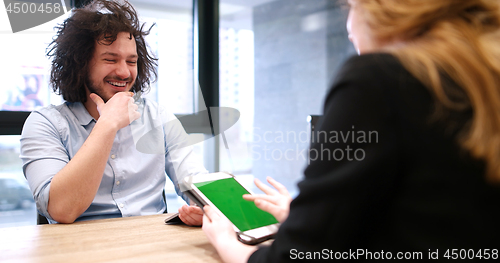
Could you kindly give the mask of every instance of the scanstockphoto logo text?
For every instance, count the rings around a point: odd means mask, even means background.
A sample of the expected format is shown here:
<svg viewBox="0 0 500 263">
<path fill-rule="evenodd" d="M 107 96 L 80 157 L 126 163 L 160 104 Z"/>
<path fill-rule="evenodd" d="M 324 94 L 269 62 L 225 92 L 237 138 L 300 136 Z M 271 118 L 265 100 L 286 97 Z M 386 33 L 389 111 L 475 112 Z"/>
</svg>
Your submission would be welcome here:
<svg viewBox="0 0 500 263">
<path fill-rule="evenodd" d="M 254 128 L 253 137 L 253 144 L 251 147 L 252 160 L 258 160 L 277 161 L 281 160 L 292 161 L 306 161 L 309 163 L 312 161 L 363 161 L 366 157 L 366 153 L 364 147 L 369 144 L 379 143 L 379 136 L 378 131 L 369 130 L 371 131 L 359 130 L 353 125 L 351 130 L 313 131 L 312 132 L 302 131 L 263 131 L 259 128 Z M 304 145 L 312 145 L 312 148 L 304 147 Z"/>
<path fill-rule="evenodd" d="M 54 19 L 70 11 L 71 9 L 71 0 L 4 0 L 5 9 L 11 26 L 12 32 L 15 33 L 29 29 L 38 26 Z"/>
</svg>

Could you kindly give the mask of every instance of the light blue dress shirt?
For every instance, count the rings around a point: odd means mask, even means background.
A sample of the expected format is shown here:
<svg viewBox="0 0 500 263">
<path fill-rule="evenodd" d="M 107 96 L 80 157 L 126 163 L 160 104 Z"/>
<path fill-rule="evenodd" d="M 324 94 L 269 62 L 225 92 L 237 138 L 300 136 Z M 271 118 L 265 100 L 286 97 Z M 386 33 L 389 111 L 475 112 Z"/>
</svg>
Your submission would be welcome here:
<svg viewBox="0 0 500 263">
<path fill-rule="evenodd" d="M 167 174 L 173 183 L 178 194 L 188 202 L 187 197 L 180 191 L 179 182 L 187 176 L 207 173 L 200 160 L 193 154 L 192 149 L 188 144 L 188 137 L 179 121 L 174 115 L 150 100 L 140 98 L 138 103 L 141 117 L 117 132 L 98 191 L 90 207 L 76 221 L 95 219 L 156 214 L 162 213 L 166 208 L 162 194 Z M 21 140 L 21 151 L 20 156 L 23 162 L 23 171 L 33 194 L 39 212 L 48 219 L 50 223 L 55 223 L 47 211 L 51 181 L 54 175 L 62 169 L 76 154 L 91 132 L 96 122 L 81 103 L 65 103 L 58 106 L 49 106 L 31 113 L 24 125 Z"/>
</svg>

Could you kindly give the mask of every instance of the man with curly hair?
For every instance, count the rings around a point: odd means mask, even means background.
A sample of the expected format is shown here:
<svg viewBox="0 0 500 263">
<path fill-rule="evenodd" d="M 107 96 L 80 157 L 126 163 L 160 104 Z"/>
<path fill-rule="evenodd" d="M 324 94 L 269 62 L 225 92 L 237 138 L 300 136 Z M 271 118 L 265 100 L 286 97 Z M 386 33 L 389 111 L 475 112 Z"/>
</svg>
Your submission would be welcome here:
<svg viewBox="0 0 500 263">
<path fill-rule="evenodd" d="M 155 214 L 163 213 L 167 208 L 162 194 L 167 174 L 175 185 L 178 194 L 188 201 L 179 188 L 179 183 L 184 177 L 208 172 L 194 156 L 188 144 L 186 133 L 174 115 L 151 101 L 140 97 L 141 92 L 146 91 L 152 79 L 156 77 L 156 60 L 148 52 L 144 37 L 149 33 L 139 21 L 135 9 L 127 2 L 120 3 L 107 0 L 97 0 L 83 8 L 75 9 L 72 14 L 58 29 L 57 35 L 49 47 L 48 56 L 52 57 L 51 82 L 54 92 L 61 94 L 66 102 L 58 106 L 49 106 L 33 112 L 26 121 L 21 138 L 21 157 L 23 161 L 23 170 L 34 196 L 40 214 L 46 217 L 50 223 L 70 223 L 81 220 Z M 184 205 L 179 211 L 181 220 L 189 225 L 201 225 L 203 212 L 197 207 Z M 145 145 L 139 145 L 141 141 L 146 141 Z"/>
</svg>

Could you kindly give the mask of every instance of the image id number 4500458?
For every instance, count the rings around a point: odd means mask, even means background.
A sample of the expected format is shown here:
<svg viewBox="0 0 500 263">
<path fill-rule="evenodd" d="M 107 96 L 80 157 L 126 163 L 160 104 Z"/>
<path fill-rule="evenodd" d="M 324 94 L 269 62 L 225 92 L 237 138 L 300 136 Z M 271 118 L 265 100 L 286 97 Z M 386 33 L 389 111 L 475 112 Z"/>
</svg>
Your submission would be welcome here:
<svg viewBox="0 0 500 263">
<path fill-rule="evenodd" d="M 449 259 L 487 259 L 485 260 L 492 259 L 499 259 L 499 254 L 498 256 L 499 250 L 497 249 L 481 249 L 477 250 L 473 249 L 447 249 L 444 254 L 443 257 Z"/>
<path fill-rule="evenodd" d="M 60 13 L 64 13 L 64 9 L 63 9 L 61 4 L 59 3 L 21 3 L 17 2 L 15 3 L 10 3 L 6 6 L 6 10 L 8 14 L 13 13 L 17 14 L 22 13 L 22 14 L 49 13 L 54 13 L 58 14 Z"/>
</svg>

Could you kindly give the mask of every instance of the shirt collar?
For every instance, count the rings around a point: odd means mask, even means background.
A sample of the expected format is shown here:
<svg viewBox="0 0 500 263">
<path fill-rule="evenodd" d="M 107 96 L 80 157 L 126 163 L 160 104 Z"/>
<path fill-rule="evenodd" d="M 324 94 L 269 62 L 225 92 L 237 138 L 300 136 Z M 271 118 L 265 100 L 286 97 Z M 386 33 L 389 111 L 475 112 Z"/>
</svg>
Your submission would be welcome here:
<svg viewBox="0 0 500 263">
<path fill-rule="evenodd" d="M 84 106 L 81 102 L 74 102 L 76 103 L 71 103 L 68 105 L 71 110 L 75 116 L 78 120 L 81 125 L 85 126 L 89 124 L 90 122 L 94 120 L 95 121 L 94 119 L 88 112 Z"/>
</svg>

